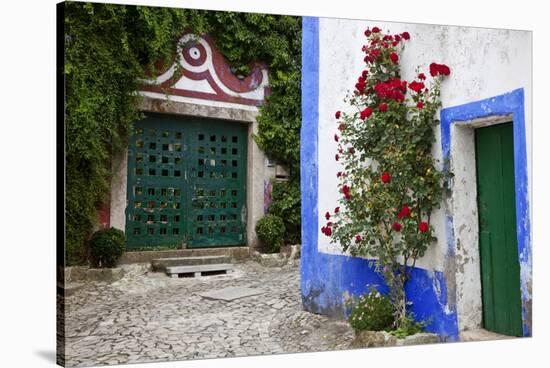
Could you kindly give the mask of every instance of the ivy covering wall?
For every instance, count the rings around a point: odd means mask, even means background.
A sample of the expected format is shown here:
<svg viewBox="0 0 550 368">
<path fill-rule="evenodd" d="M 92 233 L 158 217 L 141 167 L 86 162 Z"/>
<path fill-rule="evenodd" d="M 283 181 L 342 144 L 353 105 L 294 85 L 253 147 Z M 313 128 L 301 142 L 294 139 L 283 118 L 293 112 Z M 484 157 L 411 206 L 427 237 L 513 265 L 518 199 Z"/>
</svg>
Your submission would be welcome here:
<svg viewBox="0 0 550 368">
<path fill-rule="evenodd" d="M 111 157 L 126 146 L 129 126 L 142 117 L 136 106 L 137 79 L 146 75 L 158 59 L 169 60 L 179 38 L 185 30 L 192 29 L 194 33 L 211 35 L 236 72 L 244 74 L 248 72 L 246 65 L 254 60 L 260 60 L 268 64 L 272 92 L 258 119 L 259 129 L 256 141 L 266 154 L 291 170 L 293 183 L 298 182 L 300 110 L 301 21 L 299 17 L 121 5 L 67 2 L 65 6 L 65 70 L 66 198 L 66 251 L 68 264 L 81 264 L 86 262 L 86 242 L 97 223 L 97 208 L 108 200 L 110 179 Z"/>
</svg>

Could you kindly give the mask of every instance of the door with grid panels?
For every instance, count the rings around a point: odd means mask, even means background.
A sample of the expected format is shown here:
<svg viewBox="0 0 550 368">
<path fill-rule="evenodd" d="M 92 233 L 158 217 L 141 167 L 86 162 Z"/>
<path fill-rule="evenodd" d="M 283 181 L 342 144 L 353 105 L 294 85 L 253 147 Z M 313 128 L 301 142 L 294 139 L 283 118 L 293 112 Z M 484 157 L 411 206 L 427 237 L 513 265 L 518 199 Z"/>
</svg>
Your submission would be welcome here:
<svg viewBox="0 0 550 368">
<path fill-rule="evenodd" d="M 189 117 L 184 118 L 167 115 L 150 114 L 144 119 L 135 123 L 130 137 L 128 153 L 128 203 L 126 211 L 126 225 L 127 249 L 152 249 L 164 247 L 178 248 L 184 245 L 189 248 L 241 245 L 246 244 L 246 186 L 247 128 L 245 124 L 219 120 Z"/>
</svg>

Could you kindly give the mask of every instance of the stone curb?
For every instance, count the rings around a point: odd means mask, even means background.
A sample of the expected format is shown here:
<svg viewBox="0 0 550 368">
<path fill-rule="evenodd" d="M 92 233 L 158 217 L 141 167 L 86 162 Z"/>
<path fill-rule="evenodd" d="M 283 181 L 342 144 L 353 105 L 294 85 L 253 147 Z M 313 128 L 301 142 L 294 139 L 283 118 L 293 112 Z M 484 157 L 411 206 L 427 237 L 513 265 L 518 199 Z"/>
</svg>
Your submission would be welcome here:
<svg viewBox="0 0 550 368">
<path fill-rule="evenodd" d="M 256 251 L 251 251 L 251 259 L 259 263 L 265 267 L 282 267 L 288 264 L 293 265 L 300 257 L 300 245 L 289 245 L 281 247 L 280 253 L 267 254 Z"/>
<path fill-rule="evenodd" d="M 430 333 L 419 333 L 400 339 L 385 331 L 355 331 L 355 339 L 350 343 L 350 348 L 363 348 L 376 347 L 399 346 L 404 346 L 439 343 L 440 339 L 438 335 Z"/>
<path fill-rule="evenodd" d="M 98 269 L 79 266 L 75 266 L 71 267 L 65 267 L 65 286 L 74 283 L 93 281 L 96 282 L 104 282 L 111 283 L 122 279 L 124 272 L 122 268 L 104 268 Z"/>
</svg>

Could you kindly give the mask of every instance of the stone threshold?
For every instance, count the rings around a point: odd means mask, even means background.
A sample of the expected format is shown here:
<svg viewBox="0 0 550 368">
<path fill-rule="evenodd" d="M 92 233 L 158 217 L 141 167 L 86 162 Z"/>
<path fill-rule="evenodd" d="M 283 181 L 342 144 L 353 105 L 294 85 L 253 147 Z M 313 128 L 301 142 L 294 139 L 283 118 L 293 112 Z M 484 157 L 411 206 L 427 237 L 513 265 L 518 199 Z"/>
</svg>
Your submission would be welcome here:
<svg viewBox="0 0 550 368">
<path fill-rule="evenodd" d="M 123 254 L 118 263 L 121 264 L 144 263 L 149 263 L 155 259 L 164 258 L 193 257 L 218 256 L 227 256 L 231 258 L 235 261 L 241 261 L 247 259 L 250 255 L 250 247 L 242 246 L 244 247 L 230 247 L 208 248 L 186 249 L 163 250 L 161 251 L 154 250 L 146 251 L 127 251 Z"/>
</svg>

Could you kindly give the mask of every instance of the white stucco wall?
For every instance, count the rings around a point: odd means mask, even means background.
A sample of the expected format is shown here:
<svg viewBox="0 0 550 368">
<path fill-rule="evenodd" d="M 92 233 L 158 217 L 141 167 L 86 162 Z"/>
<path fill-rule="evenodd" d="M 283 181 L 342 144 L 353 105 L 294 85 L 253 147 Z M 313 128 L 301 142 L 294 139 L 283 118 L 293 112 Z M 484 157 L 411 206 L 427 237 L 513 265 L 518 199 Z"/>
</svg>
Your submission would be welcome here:
<svg viewBox="0 0 550 368">
<path fill-rule="evenodd" d="M 522 87 L 525 91 L 525 118 L 528 155 L 529 192 L 531 198 L 531 128 L 532 124 L 531 103 L 531 56 L 532 32 L 429 25 L 377 22 L 321 18 L 319 22 L 320 55 L 319 106 L 319 184 L 319 224 L 325 223 L 324 214 L 327 210 L 332 211 L 337 205 L 338 194 L 336 173 L 340 170 L 340 164 L 333 159 L 338 146 L 333 137 L 337 129 L 334 114 L 337 110 L 352 111 L 343 101 L 348 91 L 352 90 L 358 76 L 364 68 L 362 46 L 365 42 L 364 29 L 377 25 L 385 31 L 390 30 L 392 34 L 408 31 L 411 36 L 400 59 L 403 80 L 412 80 L 416 74 L 415 70 L 418 65 L 428 75 L 428 65 L 432 62 L 448 64 L 452 74 L 442 84 L 441 97 L 444 108 L 463 104 L 502 94 Z M 447 252 L 444 207 L 433 214 L 432 223 L 439 240 L 417 264 L 419 267 L 443 271 Z M 341 253 L 338 246 L 330 243 L 328 238 L 319 231 L 319 250 L 326 253 Z M 437 126 L 433 152 L 436 159 L 441 160 L 440 130 Z"/>
</svg>

